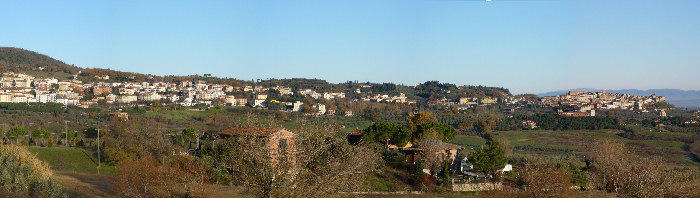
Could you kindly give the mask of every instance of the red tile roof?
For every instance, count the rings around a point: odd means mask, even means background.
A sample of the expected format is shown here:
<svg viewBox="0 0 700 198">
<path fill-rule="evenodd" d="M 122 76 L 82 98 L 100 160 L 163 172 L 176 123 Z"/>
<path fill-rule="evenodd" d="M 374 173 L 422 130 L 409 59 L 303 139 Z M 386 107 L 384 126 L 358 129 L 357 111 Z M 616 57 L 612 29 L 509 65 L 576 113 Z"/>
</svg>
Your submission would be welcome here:
<svg viewBox="0 0 700 198">
<path fill-rule="evenodd" d="M 363 131 L 358 129 L 357 129 L 355 130 L 354 130 L 347 132 L 347 135 L 357 135 L 361 136 L 363 133 Z"/>
</svg>

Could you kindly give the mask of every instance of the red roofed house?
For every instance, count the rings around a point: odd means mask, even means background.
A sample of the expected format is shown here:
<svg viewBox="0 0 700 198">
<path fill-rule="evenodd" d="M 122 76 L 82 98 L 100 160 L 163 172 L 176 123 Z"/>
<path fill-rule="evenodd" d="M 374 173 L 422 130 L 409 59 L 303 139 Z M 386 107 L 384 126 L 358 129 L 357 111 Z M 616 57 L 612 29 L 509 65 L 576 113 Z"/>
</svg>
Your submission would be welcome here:
<svg viewBox="0 0 700 198">
<path fill-rule="evenodd" d="M 296 135 L 292 132 L 283 128 L 259 128 L 237 127 L 232 127 L 217 133 L 222 137 L 231 137 L 245 135 L 254 135 L 261 139 L 263 137 L 270 154 L 272 164 L 277 164 L 282 159 L 293 164 L 295 163 L 296 141 Z"/>
<path fill-rule="evenodd" d="M 355 145 L 359 144 L 361 141 L 363 133 L 363 131 L 358 129 L 356 129 L 351 131 L 350 131 L 346 133 L 348 140 L 349 143 Z"/>
</svg>

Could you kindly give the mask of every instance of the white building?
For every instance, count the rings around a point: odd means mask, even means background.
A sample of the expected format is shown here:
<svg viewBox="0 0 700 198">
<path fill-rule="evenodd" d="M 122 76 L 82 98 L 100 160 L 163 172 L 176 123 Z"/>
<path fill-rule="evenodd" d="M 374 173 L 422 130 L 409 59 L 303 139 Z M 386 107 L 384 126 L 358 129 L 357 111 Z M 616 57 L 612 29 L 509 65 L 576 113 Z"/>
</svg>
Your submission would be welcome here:
<svg viewBox="0 0 700 198">
<path fill-rule="evenodd" d="M 319 115 L 322 115 L 326 113 L 326 108 L 324 104 L 318 104 L 313 107 L 316 109 L 317 109 Z"/>
<path fill-rule="evenodd" d="M 51 103 L 56 102 L 56 94 L 37 94 L 37 102 L 44 103 Z"/>
<path fill-rule="evenodd" d="M 79 101 L 75 99 L 70 99 L 62 98 L 58 98 L 60 99 L 56 99 L 56 103 L 60 103 L 64 105 L 77 105 Z"/>
<path fill-rule="evenodd" d="M 156 93 L 148 93 L 140 95 L 139 95 L 137 99 L 141 101 L 156 101 L 161 99 L 162 98 L 161 95 L 160 95 Z"/>
<path fill-rule="evenodd" d="M 324 93 L 323 96 L 324 99 L 329 100 L 337 98 L 341 98 L 339 99 L 345 98 L 345 93 Z"/>
<path fill-rule="evenodd" d="M 139 98 L 135 95 L 122 95 L 118 97 L 116 101 L 119 103 L 132 103 L 137 101 L 138 99 Z"/>
<path fill-rule="evenodd" d="M 231 106 L 235 105 L 236 102 L 235 97 L 236 96 L 231 95 L 227 95 L 225 98 L 226 104 Z"/>
<path fill-rule="evenodd" d="M 26 103 L 27 101 L 27 97 L 20 95 L 19 96 L 15 96 L 12 98 L 12 102 L 15 103 Z"/>
<path fill-rule="evenodd" d="M 255 99 L 254 102 L 253 107 L 264 107 L 263 102 L 264 104 L 265 100 L 257 99 Z"/>
<path fill-rule="evenodd" d="M 105 99 L 107 100 L 116 101 L 117 99 L 117 95 L 113 94 L 110 94 L 106 96 Z"/>
<path fill-rule="evenodd" d="M 179 96 L 175 94 L 170 94 L 172 95 L 168 95 L 167 98 L 169 101 L 174 103 L 175 102 L 179 101 L 180 96 L 179 98 Z"/>
<path fill-rule="evenodd" d="M 297 112 L 295 111 L 300 111 L 303 104 L 303 102 L 299 101 L 297 101 L 293 103 L 293 106 L 292 111 Z"/>
</svg>

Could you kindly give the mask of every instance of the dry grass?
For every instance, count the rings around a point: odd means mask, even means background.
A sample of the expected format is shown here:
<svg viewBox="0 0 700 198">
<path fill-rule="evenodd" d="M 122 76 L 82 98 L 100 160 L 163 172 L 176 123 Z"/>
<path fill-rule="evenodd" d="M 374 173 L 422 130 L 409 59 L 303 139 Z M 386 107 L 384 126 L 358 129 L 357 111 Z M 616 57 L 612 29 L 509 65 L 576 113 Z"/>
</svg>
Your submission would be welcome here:
<svg viewBox="0 0 700 198">
<path fill-rule="evenodd" d="M 235 197 L 240 198 L 249 198 L 256 197 L 251 193 L 247 192 L 246 187 L 236 186 L 231 186 L 212 184 L 204 184 L 206 185 L 194 186 L 194 188 L 202 188 L 204 191 L 204 197 L 221 198 Z"/>
<path fill-rule="evenodd" d="M 115 191 L 114 193 L 111 188 L 113 179 L 113 176 L 100 175 L 83 173 L 79 173 L 64 171 L 55 172 L 54 176 L 54 180 L 63 186 L 66 192 L 72 195 L 81 195 L 89 197 L 116 197 Z"/>
<path fill-rule="evenodd" d="M 71 197 L 117 197 L 117 193 L 112 189 L 114 178 L 114 176 L 80 173 L 64 171 L 54 172 L 53 179 L 63 186 L 65 191 L 71 195 Z M 192 194 L 196 197 L 226 198 L 231 197 L 243 198 L 254 197 L 251 193 L 248 193 L 244 187 L 212 184 L 206 184 L 202 185 L 195 185 L 190 187 L 193 191 L 197 191 L 200 193 Z M 187 189 L 182 189 L 182 195 Z"/>
<path fill-rule="evenodd" d="M 475 194 L 477 193 L 469 192 L 454 192 L 450 193 L 434 193 L 412 194 L 386 194 L 364 195 L 352 195 L 347 197 L 356 197 L 379 198 L 436 198 L 462 198 L 479 197 Z"/>
</svg>

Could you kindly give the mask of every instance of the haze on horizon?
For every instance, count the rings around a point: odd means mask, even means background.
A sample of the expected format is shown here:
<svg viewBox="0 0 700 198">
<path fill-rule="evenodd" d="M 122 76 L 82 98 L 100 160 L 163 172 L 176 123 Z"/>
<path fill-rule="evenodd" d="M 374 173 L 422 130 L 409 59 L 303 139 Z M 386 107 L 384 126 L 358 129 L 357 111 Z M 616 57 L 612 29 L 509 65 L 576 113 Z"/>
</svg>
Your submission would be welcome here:
<svg viewBox="0 0 700 198">
<path fill-rule="evenodd" d="M 243 79 L 290 78 L 298 77 L 323 79 L 336 83 L 351 80 L 400 83 L 410 85 L 432 80 L 457 84 L 495 86 L 508 88 L 514 93 L 534 93 L 575 88 L 624 89 L 674 88 L 695 90 L 700 88 L 700 39 L 695 35 L 700 35 L 700 1 L 684 0 L 672 1 L 569 1 L 565 0 L 531 1 L 388 0 L 383 1 L 217 1 L 203 2 L 173 1 L 129 1 L 107 2 L 83 1 L 6 1 L 0 14 L 5 22 L 0 30 L 0 46 L 18 47 L 42 53 L 76 66 L 108 68 L 116 70 L 163 75 L 183 75 L 211 73 L 215 76 Z"/>
</svg>

